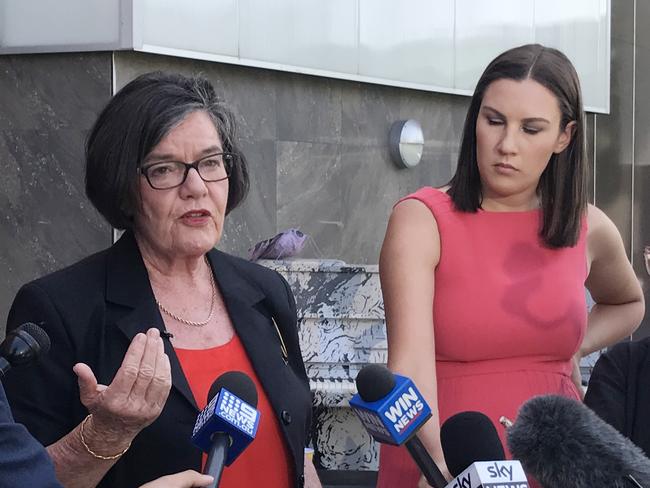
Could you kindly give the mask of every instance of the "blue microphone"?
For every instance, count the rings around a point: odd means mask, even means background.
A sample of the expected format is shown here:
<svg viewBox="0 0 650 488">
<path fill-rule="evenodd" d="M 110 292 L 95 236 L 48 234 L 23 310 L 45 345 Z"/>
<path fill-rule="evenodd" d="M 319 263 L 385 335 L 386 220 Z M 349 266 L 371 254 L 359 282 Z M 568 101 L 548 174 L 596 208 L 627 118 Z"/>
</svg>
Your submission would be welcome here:
<svg viewBox="0 0 650 488">
<path fill-rule="evenodd" d="M 229 466 L 254 439 L 259 425 L 260 414 L 256 409 L 258 397 L 255 386 L 250 378 L 244 373 L 236 371 L 231 371 L 223 374 L 216 379 L 210 389 L 207 406 L 198 415 L 193 431 L 192 442 L 209 456 L 203 473 L 214 476 L 214 482 L 208 486 L 212 488 L 218 486 L 224 466 Z"/>
<path fill-rule="evenodd" d="M 429 484 L 435 488 L 444 488 L 448 483 L 422 444 L 416 434 L 419 429 L 431 416 L 431 410 L 414 384 L 409 378 L 394 374 L 381 365 L 372 364 L 365 367 L 357 374 L 356 382 L 358 393 L 349 401 L 350 405 L 373 438 L 379 442 L 395 445 L 405 445 L 414 460 Z"/>
</svg>

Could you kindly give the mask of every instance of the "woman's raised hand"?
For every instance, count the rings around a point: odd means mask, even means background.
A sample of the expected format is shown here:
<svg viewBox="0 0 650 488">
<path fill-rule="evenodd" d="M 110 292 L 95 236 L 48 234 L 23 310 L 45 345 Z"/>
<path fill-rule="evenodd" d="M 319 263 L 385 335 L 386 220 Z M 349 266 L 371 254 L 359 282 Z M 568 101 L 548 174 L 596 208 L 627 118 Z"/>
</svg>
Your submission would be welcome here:
<svg viewBox="0 0 650 488">
<path fill-rule="evenodd" d="M 88 365 L 81 363 L 76 364 L 73 369 L 78 377 L 81 401 L 91 414 L 83 431 L 86 437 L 94 438 L 113 452 L 120 448 L 126 448 L 132 439 L 144 428 L 153 422 L 160 414 L 168 396 L 171 385 L 170 359 L 164 352 L 164 346 L 158 329 L 150 328 L 146 334 L 140 333 L 135 336 L 128 349 L 121 366 L 109 386 L 98 384 L 94 374 Z"/>
</svg>

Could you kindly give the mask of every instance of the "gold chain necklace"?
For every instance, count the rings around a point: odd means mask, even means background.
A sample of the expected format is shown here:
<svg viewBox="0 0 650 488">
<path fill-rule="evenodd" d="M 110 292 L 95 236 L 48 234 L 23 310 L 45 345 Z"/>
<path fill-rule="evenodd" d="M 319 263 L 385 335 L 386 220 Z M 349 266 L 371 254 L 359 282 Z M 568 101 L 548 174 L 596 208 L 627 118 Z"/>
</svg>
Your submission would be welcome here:
<svg viewBox="0 0 650 488">
<path fill-rule="evenodd" d="M 210 275 L 210 279 L 212 291 L 210 311 L 209 316 L 204 321 L 196 322 L 181 318 L 173 313 L 167 309 L 159 302 L 157 298 L 154 298 L 160 310 L 169 316 L 178 321 L 184 324 L 195 327 L 202 327 L 208 324 L 212 318 L 214 313 L 214 307 L 216 299 L 216 286 L 213 275 L 212 270 L 208 264 Z M 207 264 L 207 258 L 206 261 Z"/>
</svg>

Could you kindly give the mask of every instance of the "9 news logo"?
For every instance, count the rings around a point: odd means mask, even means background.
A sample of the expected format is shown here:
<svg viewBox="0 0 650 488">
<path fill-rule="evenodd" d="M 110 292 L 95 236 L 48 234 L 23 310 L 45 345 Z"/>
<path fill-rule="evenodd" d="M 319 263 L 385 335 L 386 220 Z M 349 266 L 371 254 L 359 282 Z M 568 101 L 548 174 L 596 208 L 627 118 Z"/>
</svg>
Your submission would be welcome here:
<svg viewBox="0 0 650 488">
<path fill-rule="evenodd" d="M 256 409 L 244 402 L 239 398 L 228 391 L 224 389 L 222 401 L 219 402 L 219 407 L 218 415 L 241 431 L 245 432 L 250 436 L 254 436 L 255 430 L 255 425 L 259 414 Z"/>
</svg>

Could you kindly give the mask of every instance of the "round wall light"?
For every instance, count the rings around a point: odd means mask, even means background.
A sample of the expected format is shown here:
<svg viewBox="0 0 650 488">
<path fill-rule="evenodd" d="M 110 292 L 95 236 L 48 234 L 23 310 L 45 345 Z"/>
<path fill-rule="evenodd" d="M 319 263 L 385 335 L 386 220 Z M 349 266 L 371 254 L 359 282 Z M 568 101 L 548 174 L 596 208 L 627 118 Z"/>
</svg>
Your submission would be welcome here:
<svg viewBox="0 0 650 488">
<path fill-rule="evenodd" d="M 424 141 L 422 129 L 419 123 L 415 119 L 396 121 L 391 127 L 389 135 L 389 151 L 394 162 L 401 168 L 411 168 L 416 166 L 420 161 L 423 153 Z"/>
</svg>

